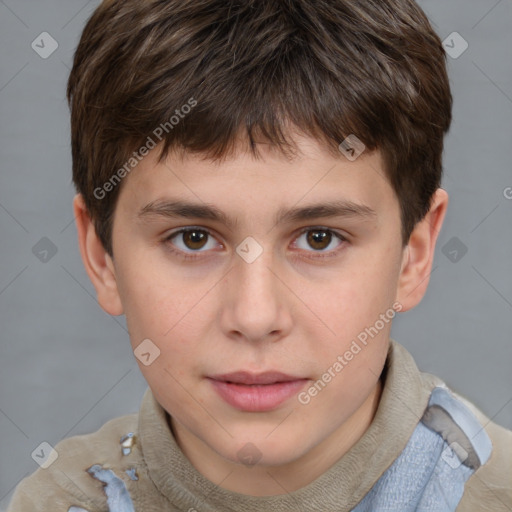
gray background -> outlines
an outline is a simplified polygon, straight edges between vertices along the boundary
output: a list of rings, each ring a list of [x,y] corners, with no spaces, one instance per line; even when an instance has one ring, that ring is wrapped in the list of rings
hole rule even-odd
[[[71,164],[69,142],[69,115],[65,97],[65,86],[74,50],[85,21],[99,2],[82,0],[0,0],[0,43],[2,49],[0,67],[1,168],[0,179],[0,316],[1,334],[0,385],[0,509],[5,508],[18,481],[38,468],[30,454],[44,440],[54,446],[61,438],[94,431],[110,418],[137,411],[146,386],[131,351],[123,317],[111,317],[100,308],[79,256],[72,210]],[[501,425],[512,428],[512,346],[510,342],[512,327],[512,201],[504,193],[512,184],[512,0],[424,0],[420,2],[443,40],[456,30],[470,47],[456,59],[449,57],[449,69],[455,101],[453,126],[446,142],[444,186],[452,197],[447,218],[439,239],[430,287],[420,307],[395,319],[392,336],[412,352],[420,369],[439,375]],[[30,45],[45,30],[58,41],[59,47],[47,60],[40,57]],[[46,236],[58,250],[47,262],[40,261],[31,249]],[[462,48],[457,40],[447,39],[454,51]],[[469,250],[461,259],[461,243]]]

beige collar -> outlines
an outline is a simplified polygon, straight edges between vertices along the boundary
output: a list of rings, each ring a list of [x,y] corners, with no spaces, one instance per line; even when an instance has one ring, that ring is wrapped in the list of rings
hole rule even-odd
[[[139,432],[141,449],[149,471],[149,476],[159,490],[179,510],[197,510],[201,512],[218,511],[229,512],[242,511],[246,512],[308,510],[348,512],[355,507],[406,446],[427,405],[431,390],[434,385],[425,374],[421,374],[406,349],[391,339],[383,377],[384,383],[380,402],[372,424],[357,443],[335,464],[327,471],[308,485],[296,491],[278,496],[258,497],[239,494],[219,487],[207,479],[193,467],[176,443],[166,420],[166,412],[156,401],[149,388],[144,395],[139,416]]]

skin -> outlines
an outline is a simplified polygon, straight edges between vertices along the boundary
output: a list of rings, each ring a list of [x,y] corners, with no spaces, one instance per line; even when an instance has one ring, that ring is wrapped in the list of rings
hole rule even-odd
[[[350,346],[351,342],[398,302],[403,312],[419,304],[428,286],[436,240],[445,215],[449,197],[443,189],[436,190],[429,213],[415,228],[405,249],[402,244],[399,203],[383,171],[380,152],[366,152],[353,162],[341,155],[335,159],[315,139],[295,135],[300,154],[291,161],[267,145],[260,145],[263,158],[258,160],[242,149],[219,164],[187,153],[183,159],[171,154],[166,161],[158,165],[154,149],[123,181],[113,223],[113,259],[103,250],[80,195],[75,196],[74,208],[82,257],[102,308],[111,315],[126,315],[133,350],[147,337],[162,351],[150,366],[138,365],[158,401],[170,415],[169,424],[181,449],[201,475],[231,491],[257,496],[282,494],[303,487],[324,473],[360,439],[375,415],[382,388],[380,377],[389,345],[390,322],[305,406],[294,396],[272,411],[250,413],[233,408],[216,393],[205,376],[244,369],[254,372],[274,370],[317,381]],[[276,224],[273,217],[280,208],[289,209],[343,199],[373,208],[375,217],[326,217]],[[173,198],[215,206],[236,223],[231,226],[212,220],[137,215],[150,202]],[[264,251],[253,263],[247,263],[235,250],[247,236],[253,237]],[[249,467],[240,462],[237,452],[250,442],[262,457],[256,465]],[[183,234],[164,240],[180,228],[191,227],[209,231],[201,243]],[[312,246],[308,234],[324,235]],[[184,252],[197,256],[191,260],[183,260]],[[334,233],[343,235],[347,241],[340,241]]]

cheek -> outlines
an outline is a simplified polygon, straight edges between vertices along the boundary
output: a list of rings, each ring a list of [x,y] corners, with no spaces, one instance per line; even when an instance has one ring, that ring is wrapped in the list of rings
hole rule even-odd
[[[184,293],[185,282],[174,279],[173,284],[161,280],[142,279],[139,281],[130,283],[130,291],[127,300],[126,316],[131,342],[134,349],[144,339],[150,339],[158,348],[161,353],[154,366],[167,373],[159,377],[172,381],[171,375],[179,380],[193,372],[195,363],[201,359],[198,355],[201,341],[204,337],[201,333],[201,329],[207,318],[205,309],[208,305],[208,297],[200,301],[197,297],[202,295],[188,290]],[[152,367],[142,367],[143,372],[152,373],[157,370]],[[145,374],[148,379],[155,376],[149,375]]]
[[[318,301],[321,305],[320,310],[335,325],[334,329],[337,334],[341,335],[358,326],[363,329],[369,321],[374,321],[392,305],[394,296],[394,287],[396,283],[388,269],[382,269],[373,264],[357,269],[350,269],[340,274],[322,293],[322,297],[318,297]]]
[[[390,332],[391,322],[395,315],[391,307],[395,301],[397,280],[397,269],[393,259],[378,259],[373,256],[357,265],[347,266],[347,270],[341,271],[321,293],[311,299],[316,302],[314,309],[329,329],[323,329],[326,337],[326,343],[322,344],[323,348],[316,352],[325,364],[326,360],[332,359],[348,350],[353,340],[369,341],[386,339]],[[372,360],[372,351],[369,342],[362,355],[357,357],[361,361]],[[381,359],[380,349],[376,347],[376,357]],[[384,321],[381,320],[381,315],[386,315]]]
[[[128,261],[124,261],[119,265],[118,286],[119,291],[131,333],[144,336],[155,335],[161,335],[168,331],[176,323],[177,318],[184,315],[183,309],[186,308],[185,300],[188,295],[185,282],[182,277],[170,273],[168,268],[163,267],[161,263],[153,258],[134,257]]]

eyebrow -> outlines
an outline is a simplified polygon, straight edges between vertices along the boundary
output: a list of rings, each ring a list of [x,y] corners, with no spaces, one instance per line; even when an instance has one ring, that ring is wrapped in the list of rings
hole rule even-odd
[[[274,219],[275,224],[289,223],[324,218],[342,217],[351,218],[358,218],[362,220],[372,220],[378,217],[376,211],[368,206],[345,200],[338,200],[288,209],[282,208],[278,211]],[[222,211],[213,205],[194,203],[181,200],[163,200],[150,202],[138,211],[137,217],[143,219],[152,217],[202,219],[214,221],[221,223],[232,229],[238,224],[237,219],[233,220]]]

